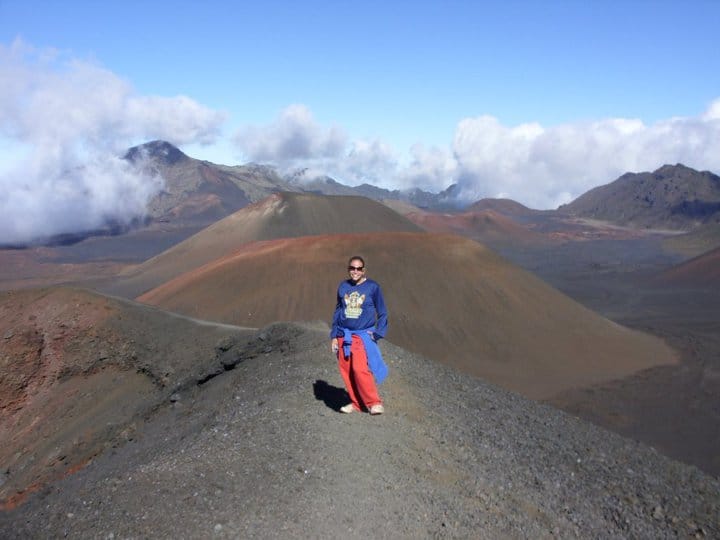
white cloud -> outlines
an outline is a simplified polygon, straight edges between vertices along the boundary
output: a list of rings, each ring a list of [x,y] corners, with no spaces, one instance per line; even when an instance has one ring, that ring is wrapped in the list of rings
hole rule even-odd
[[[307,107],[299,105],[290,106],[271,125],[243,130],[236,138],[236,142],[251,159],[270,162],[285,170],[304,167],[307,176],[327,175],[351,186],[366,182],[389,188],[417,187],[437,192],[457,182],[461,200],[468,202],[487,197],[511,198],[534,208],[553,208],[570,201],[594,187],[611,182],[626,172],[652,171],[666,163],[681,163],[698,169],[720,171],[720,99],[716,99],[703,114],[693,117],[675,117],[647,125],[638,119],[614,118],[545,127],[536,123],[506,126],[490,115],[463,119],[458,123],[450,149],[413,145],[406,161],[389,145],[381,141],[348,140],[339,128],[325,128],[317,124]]]
[[[535,124],[510,127],[503,126],[494,118],[487,116],[465,119],[457,127],[453,147],[458,166],[457,180],[461,189],[459,196],[466,200],[502,196],[514,199],[534,208],[554,208],[575,198],[593,187],[611,182],[623,173],[653,170],[667,163],[682,163],[698,169],[720,170],[720,100],[716,100],[705,113],[697,117],[667,119],[648,126],[636,119],[607,119],[594,122],[567,124],[545,128]]]
[[[34,238],[98,227],[107,221],[128,222],[143,215],[146,201],[160,188],[158,182],[128,168],[125,163],[117,159],[131,143],[157,138],[180,144],[194,142],[210,144],[218,135],[225,116],[183,96],[169,98],[137,95],[130,84],[111,72],[95,64],[75,59],[52,49],[38,50],[17,39],[9,48],[0,44],[0,149],[22,149],[18,152],[3,152],[0,184],[3,194],[0,204],[0,243],[25,242]]]
[[[349,140],[344,130],[336,126],[324,127],[317,123],[308,107],[297,104],[285,108],[274,121],[264,126],[251,126],[239,130],[234,137],[234,143],[245,158],[254,161],[273,164],[283,172],[294,172],[300,169],[305,172],[296,178],[309,179],[326,175],[353,186],[362,183],[387,184],[387,180],[394,178],[397,168],[397,159],[392,148],[381,141]]]
[[[309,109],[303,105],[291,105],[285,109],[273,123],[263,127],[248,127],[241,130],[235,135],[235,143],[245,157],[252,161],[263,162],[271,162],[280,165],[300,160],[331,158],[336,158],[342,153],[346,145],[346,134],[338,127],[322,128],[314,119]]]
[[[115,156],[97,156],[84,163],[80,168],[58,170],[56,159],[35,160],[22,168],[0,175],[0,189],[5,195],[0,201],[0,227],[3,243],[23,243],[34,240],[41,240],[55,234],[91,230],[109,224],[128,225],[134,219],[144,215],[147,201],[162,187],[162,179],[141,173],[127,161]]]
[[[415,144],[410,149],[411,159],[408,165],[400,169],[398,173],[399,185],[406,188],[417,187],[433,192],[440,192],[454,182],[457,172],[457,163],[449,151],[435,147],[428,148],[421,144]]]
[[[720,120],[720,97],[711,103],[707,111],[701,116],[702,120],[707,121]]]
[[[129,134],[142,133],[145,138],[165,140],[177,146],[188,143],[197,143],[205,145],[214,143],[219,135],[220,127],[225,119],[225,114],[208,108],[185,96],[168,97],[148,96],[143,96],[127,100],[125,111],[125,119],[127,126],[131,127]]]
[[[351,184],[367,183],[384,186],[390,184],[394,178],[398,167],[397,157],[393,148],[389,145],[379,140],[370,141],[358,140],[352,143],[346,156],[338,163],[334,164],[339,175]]]

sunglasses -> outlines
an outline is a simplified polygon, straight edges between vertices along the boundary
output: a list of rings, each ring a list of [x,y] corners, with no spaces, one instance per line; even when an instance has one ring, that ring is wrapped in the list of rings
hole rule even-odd
[[[348,271],[358,271],[362,272],[364,270],[364,266],[357,267],[353,266],[348,266]]]

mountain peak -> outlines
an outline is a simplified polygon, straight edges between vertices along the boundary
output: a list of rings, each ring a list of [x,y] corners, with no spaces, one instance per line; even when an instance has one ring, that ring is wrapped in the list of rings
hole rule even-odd
[[[190,158],[176,147],[167,141],[159,140],[155,140],[130,148],[123,158],[128,160],[134,162],[142,156],[151,158],[167,165],[172,165]]]
[[[674,165],[666,164],[652,172],[626,173],[612,183],[592,189],[564,207],[563,210],[577,216],[611,222],[622,225],[647,228],[690,230],[703,223],[716,222],[720,216],[720,177],[708,171],[699,171],[678,163]]]
[[[690,174],[698,174],[698,171],[687,166],[681,163],[678,163],[674,165],[669,164],[665,164],[653,172],[654,175],[663,177],[682,176]]]

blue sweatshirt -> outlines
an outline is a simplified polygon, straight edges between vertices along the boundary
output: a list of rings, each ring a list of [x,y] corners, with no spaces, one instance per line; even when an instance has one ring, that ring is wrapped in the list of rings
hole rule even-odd
[[[367,279],[357,286],[350,280],[346,280],[340,283],[337,293],[337,302],[332,323],[331,337],[343,337],[345,328],[352,331],[366,329],[374,327],[374,336],[376,340],[385,336],[387,329],[387,321],[388,315],[382,292],[378,283],[371,279]]]
[[[368,366],[374,377],[377,384],[381,384],[388,375],[388,369],[383,360],[381,352],[376,342],[380,338],[384,337],[387,329],[387,311],[379,284],[373,280],[367,279],[357,286],[350,280],[343,281],[338,287],[336,308],[334,314],[330,337],[343,337],[343,353],[346,358],[350,356],[352,335],[356,334],[360,336],[367,356]],[[364,330],[372,330],[372,335]]]

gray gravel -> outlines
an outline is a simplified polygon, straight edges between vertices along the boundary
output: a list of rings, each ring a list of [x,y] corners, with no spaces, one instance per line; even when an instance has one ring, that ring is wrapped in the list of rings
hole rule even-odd
[[[720,538],[720,483],[697,469],[668,459],[647,447],[382,342],[391,375],[381,389],[387,412],[382,416],[337,413],[337,408],[345,403],[340,376],[328,348],[327,328],[278,324],[258,332],[251,355],[231,361],[222,371],[215,368],[176,388],[165,403],[145,418],[138,418],[131,440],[109,442],[108,450],[81,471],[30,497],[21,508],[0,514],[0,537],[5,538],[404,538],[431,537],[482,538]]]

